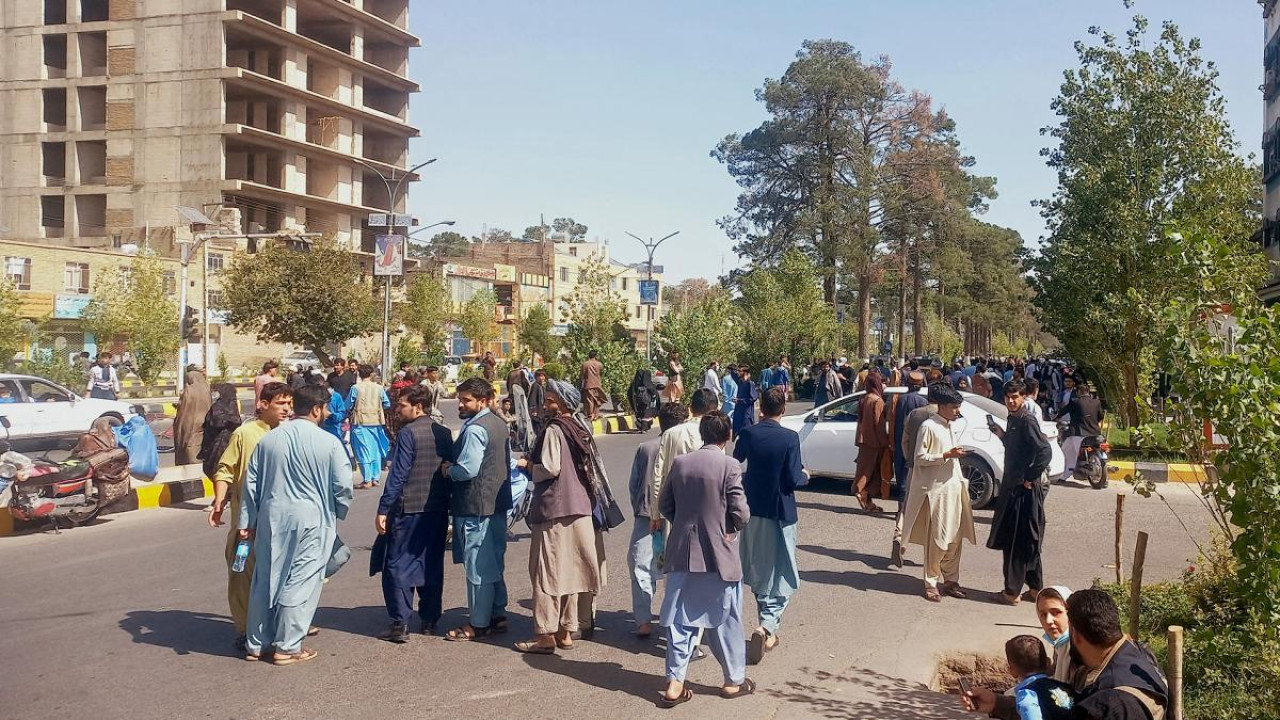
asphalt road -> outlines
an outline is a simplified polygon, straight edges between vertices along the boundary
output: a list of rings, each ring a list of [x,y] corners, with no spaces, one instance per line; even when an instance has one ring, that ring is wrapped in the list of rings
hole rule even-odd
[[[356,553],[350,564],[326,586],[315,623],[323,632],[309,643],[322,653],[317,661],[288,669],[248,663],[233,655],[225,602],[224,531],[208,528],[203,503],[110,516],[93,526],[62,533],[0,537],[0,654],[5,666],[0,688],[0,718],[455,718],[461,715],[491,718],[695,717],[706,718],[962,718],[954,700],[928,691],[937,653],[950,649],[997,651],[1011,634],[1038,632],[1032,607],[1005,608],[983,601],[987,592],[999,589],[999,555],[980,546],[966,546],[962,579],[973,597],[934,605],[922,600],[919,565],[894,570],[887,561],[892,518],[863,516],[842,484],[818,481],[800,497],[799,559],[803,584],[783,622],[782,645],[749,673],[761,686],[756,696],[727,702],[713,696],[721,675],[713,659],[695,663],[689,675],[696,700],[673,713],[654,708],[664,669],[660,644],[633,640],[625,556],[629,525],[609,534],[610,582],[600,601],[602,629],[596,638],[556,657],[523,657],[509,646],[531,630],[526,531],[507,551],[513,632],[493,642],[465,644],[418,636],[402,647],[374,639],[387,623],[378,581],[366,574],[377,497],[373,491],[358,491],[353,510],[339,531]],[[1079,588],[1111,572],[1114,490],[1057,487],[1050,493],[1046,568],[1050,582]],[[1172,513],[1203,536],[1206,522],[1189,487],[1167,487],[1168,503],[1134,497],[1127,502],[1128,553],[1136,530],[1151,532],[1146,572],[1148,582],[1177,575],[1195,554],[1195,545]],[[638,435],[616,435],[598,440],[615,488],[622,496]],[[464,622],[465,591],[458,566],[447,565],[444,628]],[[990,512],[979,512],[978,540],[986,538]],[[754,601],[746,599],[746,613],[754,619]]]

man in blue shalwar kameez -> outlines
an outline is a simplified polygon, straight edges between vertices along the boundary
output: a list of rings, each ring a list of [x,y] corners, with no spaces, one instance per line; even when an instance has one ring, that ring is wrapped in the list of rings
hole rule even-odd
[[[259,443],[250,460],[244,484],[239,524],[241,538],[251,540],[256,561],[250,591],[247,622],[246,659],[255,660],[272,655],[275,665],[287,665],[314,659],[317,651],[302,646],[318,604],[328,563],[337,541],[336,523],[345,517],[352,500],[351,468],[342,444],[320,427],[327,413],[328,392],[320,386],[304,386],[294,394],[295,419],[267,433]]]
[[[743,429],[755,424],[755,406],[759,398],[760,391],[757,385],[751,380],[750,369],[744,365],[739,368],[737,391],[732,419],[732,427],[734,435],[741,433]]]
[[[442,463],[453,459],[453,440],[449,429],[437,423],[427,414],[432,406],[431,391],[424,387],[412,386],[399,393],[394,410],[402,425],[398,433],[385,489],[379,503],[375,524],[378,534],[371,557],[370,574],[381,572],[384,598],[391,622],[389,630],[378,637],[393,643],[406,643],[409,633],[408,625],[416,592],[423,634],[433,635],[442,611],[442,597],[444,582],[444,554],[448,530],[451,481],[441,470]]]
[[[359,380],[348,393],[347,406],[351,423],[351,445],[361,472],[361,482],[354,487],[362,489],[377,485],[383,462],[389,452],[389,441],[385,429],[385,410],[390,408],[389,397],[381,385],[371,380],[375,370],[372,366],[365,364],[359,367]]]
[[[509,472],[516,466],[512,458],[507,423],[488,409],[495,393],[492,384],[482,378],[471,378],[458,385],[459,417],[465,421],[455,445],[456,462],[442,466],[453,482],[450,506],[454,521],[453,553],[455,563],[464,565],[470,622],[447,633],[446,640],[467,641],[507,629],[505,613],[508,597],[504,578],[507,512],[513,506]]]
[[[800,439],[796,432],[780,425],[778,420],[786,411],[786,396],[784,387],[774,387],[764,393],[761,402],[762,421],[744,429],[738,437],[733,453],[735,459],[745,463],[743,485],[751,517],[741,534],[740,547],[744,583],[752,589],[756,599],[760,623],[747,643],[747,663],[760,664],[766,651],[771,650],[778,644],[778,631],[783,613],[799,585],[799,575],[795,556],[797,537],[796,530],[797,514],[794,495],[796,488],[808,482],[802,466]]]

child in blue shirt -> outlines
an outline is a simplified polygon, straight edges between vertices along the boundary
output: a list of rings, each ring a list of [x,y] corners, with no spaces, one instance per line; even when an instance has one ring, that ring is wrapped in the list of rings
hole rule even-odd
[[[1074,703],[1074,694],[1071,687],[1065,683],[1055,680],[1047,674],[1050,660],[1040,639],[1029,635],[1020,635],[1009,640],[1004,648],[1010,674],[1019,680],[1012,691],[1020,720],[1068,720]]]

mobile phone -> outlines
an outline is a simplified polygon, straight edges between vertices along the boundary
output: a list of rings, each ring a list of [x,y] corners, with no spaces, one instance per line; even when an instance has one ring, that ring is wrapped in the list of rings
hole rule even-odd
[[[962,695],[967,695],[971,691],[972,687],[967,677],[962,677],[958,679],[960,690]]]
[[[988,414],[986,417],[988,427],[997,427],[995,420],[993,415]]]

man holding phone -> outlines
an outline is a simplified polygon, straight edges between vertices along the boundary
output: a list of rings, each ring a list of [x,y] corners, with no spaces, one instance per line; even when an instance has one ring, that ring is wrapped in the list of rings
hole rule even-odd
[[[937,412],[921,426],[915,450],[905,515],[904,536],[907,542],[924,546],[924,565],[925,599],[940,603],[942,594],[957,598],[967,597],[959,583],[959,570],[963,540],[976,544],[976,539],[967,483],[960,470],[959,461],[967,452],[956,443],[952,424],[960,415],[962,396],[952,388],[940,385],[930,392],[938,407]]]

